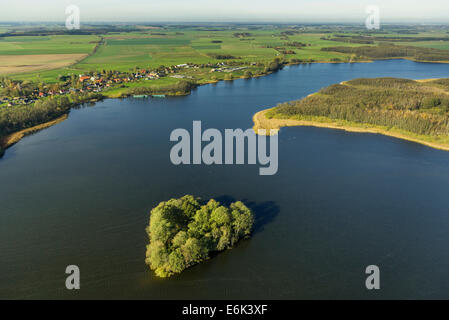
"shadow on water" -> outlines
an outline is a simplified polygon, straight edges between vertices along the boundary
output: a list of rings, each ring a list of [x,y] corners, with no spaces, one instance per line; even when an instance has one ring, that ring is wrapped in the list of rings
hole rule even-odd
[[[263,231],[264,226],[272,222],[279,215],[280,209],[276,202],[272,201],[266,201],[258,203],[247,199],[243,199],[242,202],[249,208],[253,211],[255,218],[254,226],[253,230],[253,234]],[[227,206],[238,200],[228,195],[224,195],[214,198],[223,205]]]

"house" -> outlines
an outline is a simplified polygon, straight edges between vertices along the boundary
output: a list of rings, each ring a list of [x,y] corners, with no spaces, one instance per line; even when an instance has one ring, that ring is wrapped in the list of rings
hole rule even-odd
[[[88,80],[91,78],[88,76],[80,76],[79,79],[80,82],[85,82],[83,81]]]

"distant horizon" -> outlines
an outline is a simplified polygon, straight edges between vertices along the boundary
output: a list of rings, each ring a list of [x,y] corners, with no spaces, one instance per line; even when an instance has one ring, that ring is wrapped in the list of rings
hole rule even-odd
[[[150,26],[161,25],[210,25],[208,26],[215,25],[217,26],[238,24],[239,25],[303,25],[307,26],[322,25],[327,25],[331,26],[346,25],[363,26],[364,22],[353,21],[355,22],[347,21],[316,21],[312,22],[292,21],[248,21],[244,20],[234,21],[180,21],[120,21],[114,21],[86,21],[82,22],[81,27],[84,25],[108,25],[112,24],[123,25],[146,25]],[[382,24],[386,26],[449,26],[449,21],[445,22],[424,22],[402,21],[383,21]],[[44,24],[65,26],[65,21],[14,21],[0,20],[0,26],[11,24],[34,25]]]
[[[96,23],[100,21],[107,23],[128,23],[132,22],[147,23],[291,23],[295,24],[316,23],[324,24],[329,23],[364,23],[367,16],[366,7],[372,5],[378,6],[380,10],[380,19],[382,23],[393,24],[449,24],[449,1],[443,0],[429,0],[425,2],[418,0],[340,0],[279,0],[275,2],[264,0],[233,0],[221,1],[193,0],[188,2],[184,0],[167,0],[163,2],[150,2],[142,0],[129,0],[125,3],[118,0],[100,1],[80,0],[64,0],[56,2],[48,0],[16,0],[7,4],[3,4],[0,13],[0,20],[4,23],[57,22],[64,23],[67,16],[65,9],[70,5],[79,6],[81,22],[88,23]]]

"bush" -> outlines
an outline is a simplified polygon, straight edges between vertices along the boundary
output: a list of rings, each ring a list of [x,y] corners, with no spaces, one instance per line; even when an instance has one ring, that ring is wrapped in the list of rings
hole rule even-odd
[[[207,55],[215,59],[220,60],[227,60],[236,59],[240,59],[240,57],[236,57],[232,55],[228,54],[220,54],[210,53]]]
[[[247,70],[244,72],[244,78],[248,79],[252,77],[253,75],[251,71]]]

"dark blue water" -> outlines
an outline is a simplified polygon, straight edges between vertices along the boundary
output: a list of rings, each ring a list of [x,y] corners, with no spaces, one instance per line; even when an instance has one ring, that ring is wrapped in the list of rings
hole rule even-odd
[[[188,97],[144,100],[107,100],[94,106],[73,110],[66,121],[26,138],[8,150],[0,165],[0,298],[140,298],[144,299],[213,298],[295,299],[314,298],[449,298],[449,153],[413,143],[379,135],[351,133],[336,130],[301,127],[282,129],[279,136],[279,172],[273,176],[258,176],[258,166],[173,166],[169,158],[169,133],[176,128],[191,129],[193,120],[202,120],[203,128],[250,128],[253,113],[278,103],[303,97],[328,85],[355,78],[389,76],[417,79],[449,77],[449,65],[418,63],[396,60],[362,64],[318,64],[290,67],[267,77],[208,85],[198,88]],[[163,280],[154,277],[144,263],[148,211],[162,200],[193,193],[206,199],[213,197],[225,202],[243,199],[256,213],[256,228],[252,239],[172,278]],[[73,263],[81,268],[81,291],[65,290],[65,267]],[[365,267],[374,264],[381,269],[381,290],[373,292],[365,289]]]

